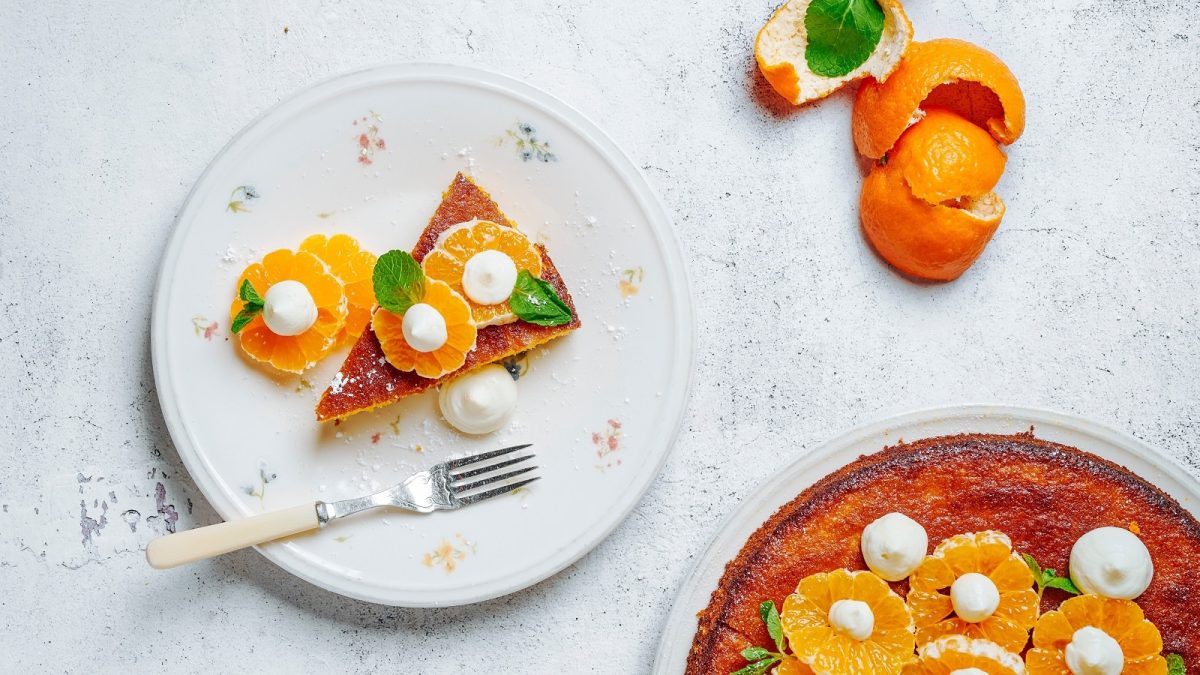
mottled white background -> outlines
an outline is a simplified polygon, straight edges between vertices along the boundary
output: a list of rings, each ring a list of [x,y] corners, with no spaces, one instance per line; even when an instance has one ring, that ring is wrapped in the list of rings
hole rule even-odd
[[[0,595],[0,664],[34,671],[577,672],[633,673],[647,670],[674,590],[724,515],[779,466],[852,425],[918,406],[1003,401],[1079,413],[1125,429],[1200,469],[1200,293],[1200,7],[1194,3],[1115,0],[912,0],[907,7],[919,37],[952,36],[977,41],[1006,59],[1029,100],[1027,133],[1014,145],[1000,190],[1009,213],[979,263],[955,284],[918,286],[893,274],[864,244],[856,224],[860,173],[849,137],[849,95],[838,95],[816,107],[794,111],[768,91],[752,66],[752,39],[776,0],[557,2],[442,1],[349,3],[253,2],[40,3],[0,0]],[[213,523],[216,516],[183,470],[160,417],[148,354],[151,289],[174,215],[202,169],[234,132],[281,98],[326,76],[368,65],[411,59],[485,66],[543,87],[600,123],[639,165],[674,215],[699,308],[695,392],[682,433],[661,477],[628,521],[581,562],[530,590],[480,605],[440,610],[400,610],[343,599],[290,577],[250,550],[166,573],[148,570],[140,549],[174,517],[180,528]]]

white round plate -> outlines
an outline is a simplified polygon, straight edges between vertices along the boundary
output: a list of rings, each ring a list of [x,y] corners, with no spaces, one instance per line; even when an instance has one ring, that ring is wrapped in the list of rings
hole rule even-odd
[[[757,489],[725,521],[680,588],[661,637],[653,672],[674,675],[685,671],[687,658],[697,627],[697,613],[705,609],[727,563],[734,558],[755,530],[781,507],[823,477],[864,455],[877,452],[886,446],[932,437],[966,433],[1016,434],[1034,429],[1035,437],[1076,447],[1122,465],[1175,498],[1187,510],[1200,516],[1200,483],[1174,460],[1133,437],[1079,417],[1042,410],[1006,406],[972,405],[917,411],[862,426],[828,442],[783,469]]]
[[[481,601],[525,588],[563,569],[595,546],[630,512],[655,477],[675,437],[686,404],[693,350],[693,327],[684,268],[667,215],[635,167],[597,127],[567,105],[527,85],[498,75],[461,67],[422,64],[383,67],[352,73],[319,84],[277,105],[233,138],[203,174],[179,214],[158,280],[152,323],[153,362],[160,403],[176,448],[199,487],[225,520],[318,499],[331,500],[372,492],[449,457],[532,442],[543,479],[526,490],[459,511],[420,516],[394,511],[365,514],[315,533],[260,547],[261,553],[290,572],[331,591],[374,602],[406,606],[443,606]],[[343,349],[303,376],[275,376],[243,357],[227,332],[237,276],[246,264],[277,248],[296,248],[309,233],[350,233],[370,250],[411,249],[457,171],[471,175],[530,237],[546,244],[578,307],[582,328],[529,354],[519,385],[520,407],[511,425],[485,438],[460,436],[439,417],[433,391],[335,425],[316,423],[313,406],[343,360]]]

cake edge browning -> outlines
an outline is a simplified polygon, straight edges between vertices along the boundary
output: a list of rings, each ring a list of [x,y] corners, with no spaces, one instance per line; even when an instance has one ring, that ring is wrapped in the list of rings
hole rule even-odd
[[[751,645],[762,642],[761,636],[748,635],[727,621],[738,600],[736,591],[745,574],[753,572],[757,559],[791,521],[804,518],[873,474],[927,461],[932,453],[964,451],[971,447],[986,444],[1009,444],[1005,451],[1022,453],[1031,458],[1037,451],[1042,462],[1049,460],[1053,454],[1069,468],[1086,468],[1133,489],[1148,505],[1177,515],[1195,540],[1200,542],[1200,522],[1173,498],[1127,469],[1087,451],[1036,438],[1031,431],[1017,434],[963,434],[933,437],[885,447],[875,453],[864,455],[822,478],[783,505],[750,536],[734,558],[727,563],[706,607],[697,614],[697,630],[688,655],[686,670],[687,675],[716,672],[713,668],[723,655],[717,642],[728,641],[731,634],[744,639]],[[997,447],[978,447],[979,452],[1001,452]]]
[[[479,367],[526,351],[574,331],[582,325],[573,299],[544,246],[535,243],[543,262],[543,279],[551,284],[572,312],[572,321],[559,326],[540,326],[520,321],[481,328],[478,333],[476,347],[468,354],[463,366],[452,373],[436,379],[423,378],[416,374],[397,370],[387,362],[377,337],[369,324],[344,360],[333,383],[324,390],[316,408],[317,421],[324,422],[379,408],[451,380]],[[460,172],[443,194],[442,200],[412,250],[413,257],[419,262],[433,249],[440,235],[454,225],[474,219],[489,220],[510,227],[515,227],[486,191]]]

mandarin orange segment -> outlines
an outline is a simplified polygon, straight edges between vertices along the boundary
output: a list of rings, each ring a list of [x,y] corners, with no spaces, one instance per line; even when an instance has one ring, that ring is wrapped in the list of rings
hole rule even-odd
[[[305,239],[300,246],[300,250],[312,253],[328,265],[329,269],[344,284],[348,305],[348,312],[345,325],[339,336],[339,344],[354,343],[370,321],[375,300],[372,277],[376,256],[369,251],[361,249],[357,240],[347,234],[337,234],[330,237],[316,233]]]
[[[479,327],[509,323],[517,320],[506,300],[498,304],[482,305],[474,302],[467,295],[462,286],[464,268],[470,259],[483,251],[492,250],[502,252],[512,260],[518,272],[527,270],[533,277],[540,277],[542,270],[542,258],[534,244],[519,230],[490,221],[478,220],[456,226],[446,231],[439,239],[434,249],[428,253],[422,261],[422,268],[427,276],[446,283],[469,303],[475,323]]]
[[[1014,652],[1022,652],[1028,639],[1029,629],[1037,622],[1039,598],[1033,587],[1033,575],[1019,555],[1012,551],[1010,538],[995,530],[953,536],[941,542],[910,577],[910,590],[907,601],[914,617],[917,645],[924,645],[947,635],[986,639]],[[982,574],[992,579],[999,592],[999,604],[994,612],[981,621],[971,622],[959,618],[955,613],[950,588],[956,579],[968,573]]]
[[[884,82],[868,80],[859,88],[853,107],[852,126],[855,144],[861,154],[876,160],[889,151],[913,121],[920,117],[919,110],[924,102],[953,110],[989,132],[1001,144],[1010,144],[1022,134],[1025,123],[1025,100],[1015,76],[999,58],[985,49],[961,40],[945,38],[911,44],[899,66]]]
[[[294,280],[304,285],[317,307],[317,318],[309,329],[295,336],[283,336],[270,331],[260,312],[236,335],[238,344],[244,352],[252,358],[286,372],[299,373],[313,366],[336,346],[338,337],[346,322],[347,302],[343,285],[323,261],[308,252],[280,249],[267,254],[262,261],[249,265],[238,278],[235,288],[240,288],[244,281],[249,281],[259,295],[265,297],[271,286],[284,280]],[[231,320],[241,311],[244,302],[235,296],[230,309]]]
[[[918,660],[904,668],[902,675],[945,675],[961,670],[977,669],[991,675],[1018,675],[1024,672],[1024,665],[1020,655],[1010,651],[995,643],[985,639],[970,638],[960,635],[950,635],[942,637],[923,646],[918,652]]]
[[[885,165],[873,167],[863,184],[860,200],[860,216],[864,234],[883,258],[905,274],[925,279],[947,281],[957,278],[977,259],[999,225],[1004,212],[1004,203],[992,190],[999,178],[1006,159],[990,137],[961,116],[938,110],[906,131]]]
[[[425,378],[437,378],[455,371],[463,365],[467,355],[475,346],[477,329],[472,320],[470,305],[446,283],[428,278],[425,283],[425,292],[421,302],[431,306],[439,312],[445,321],[447,330],[447,341],[440,347],[430,352],[419,352],[409,345],[403,334],[403,317],[381,308],[376,311],[372,320],[372,327],[388,362],[400,371],[413,372]]]
[[[1068,674],[1064,654],[1076,631],[1088,626],[1101,630],[1118,643],[1125,660],[1123,673],[1141,673],[1159,675],[1167,674],[1167,662],[1161,655],[1163,644],[1160,632],[1153,623],[1145,619],[1141,609],[1134,601],[1105,598],[1090,593],[1066,599],[1057,610],[1048,612],[1039,619],[1033,631],[1033,647],[1026,655],[1027,670],[1031,675]]]
[[[813,670],[794,657],[786,657],[776,666],[774,671],[775,675],[813,675]]]
[[[800,581],[795,592],[786,598],[781,616],[781,623],[791,649],[797,658],[817,672],[835,675],[865,672],[896,672],[912,658],[914,641],[911,616],[902,598],[894,593],[883,580],[870,572],[841,570],[807,576]],[[830,617],[830,608],[840,600],[854,600],[865,603],[871,610],[873,625],[870,635],[860,641],[834,624]]]

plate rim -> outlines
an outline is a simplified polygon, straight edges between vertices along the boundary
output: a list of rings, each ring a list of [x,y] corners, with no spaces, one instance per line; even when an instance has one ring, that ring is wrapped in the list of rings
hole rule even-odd
[[[692,284],[671,214],[636,164],[595,122],[574,107],[542,89],[499,72],[471,66],[429,61],[380,64],[334,74],[302,87],[275,102],[239,129],[214,155],[196,179],[175,216],[155,281],[150,322],[151,359],[157,400],[173,446],[198,489],[224,521],[247,513],[227,502],[186,427],[167,364],[168,294],[175,277],[170,273],[183,252],[184,220],[214,168],[243,138],[303,98],[324,89],[363,78],[367,82],[439,81],[497,91],[522,101],[564,124],[591,146],[633,196],[654,238],[667,275],[665,280],[672,302],[673,340],[679,346],[671,361],[673,391],[664,395],[665,409],[673,420],[659,444],[646,445],[659,456],[634,477],[633,488],[599,527],[580,533],[564,547],[544,558],[536,573],[462,587],[455,596],[445,590],[433,592],[444,598],[413,597],[410,590],[364,586],[358,581],[337,573],[321,575],[320,567],[299,556],[288,543],[253,547],[286,572],[325,590],[362,601],[400,607],[442,607],[471,604],[507,595],[540,583],[578,561],[608,537],[635,510],[654,483],[676,443],[688,410],[693,387],[696,343]]]
[[[813,450],[779,468],[757,483],[735,507],[722,518],[713,535],[690,566],[673,597],[662,634],[659,638],[652,672],[658,675],[675,674],[683,671],[678,666],[684,662],[696,631],[696,616],[685,604],[696,592],[704,572],[715,563],[723,569],[728,560],[720,559],[718,547],[737,524],[738,520],[762,505],[753,495],[768,494],[812,471],[821,461],[860,442],[904,428],[941,421],[993,418],[1037,425],[1051,425],[1097,437],[1143,461],[1158,465],[1173,475],[1195,500],[1200,504],[1200,481],[1174,457],[1125,431],[1084,416],[1045,408],[1005,404],[972,403],[957,405],[925,407],[871,420],[854,426],[817,445]],[[1200,517],[1197,502],[1190,505],[1180,504],[1188,511]],[[908,442],[934,436],[919,435]]]

